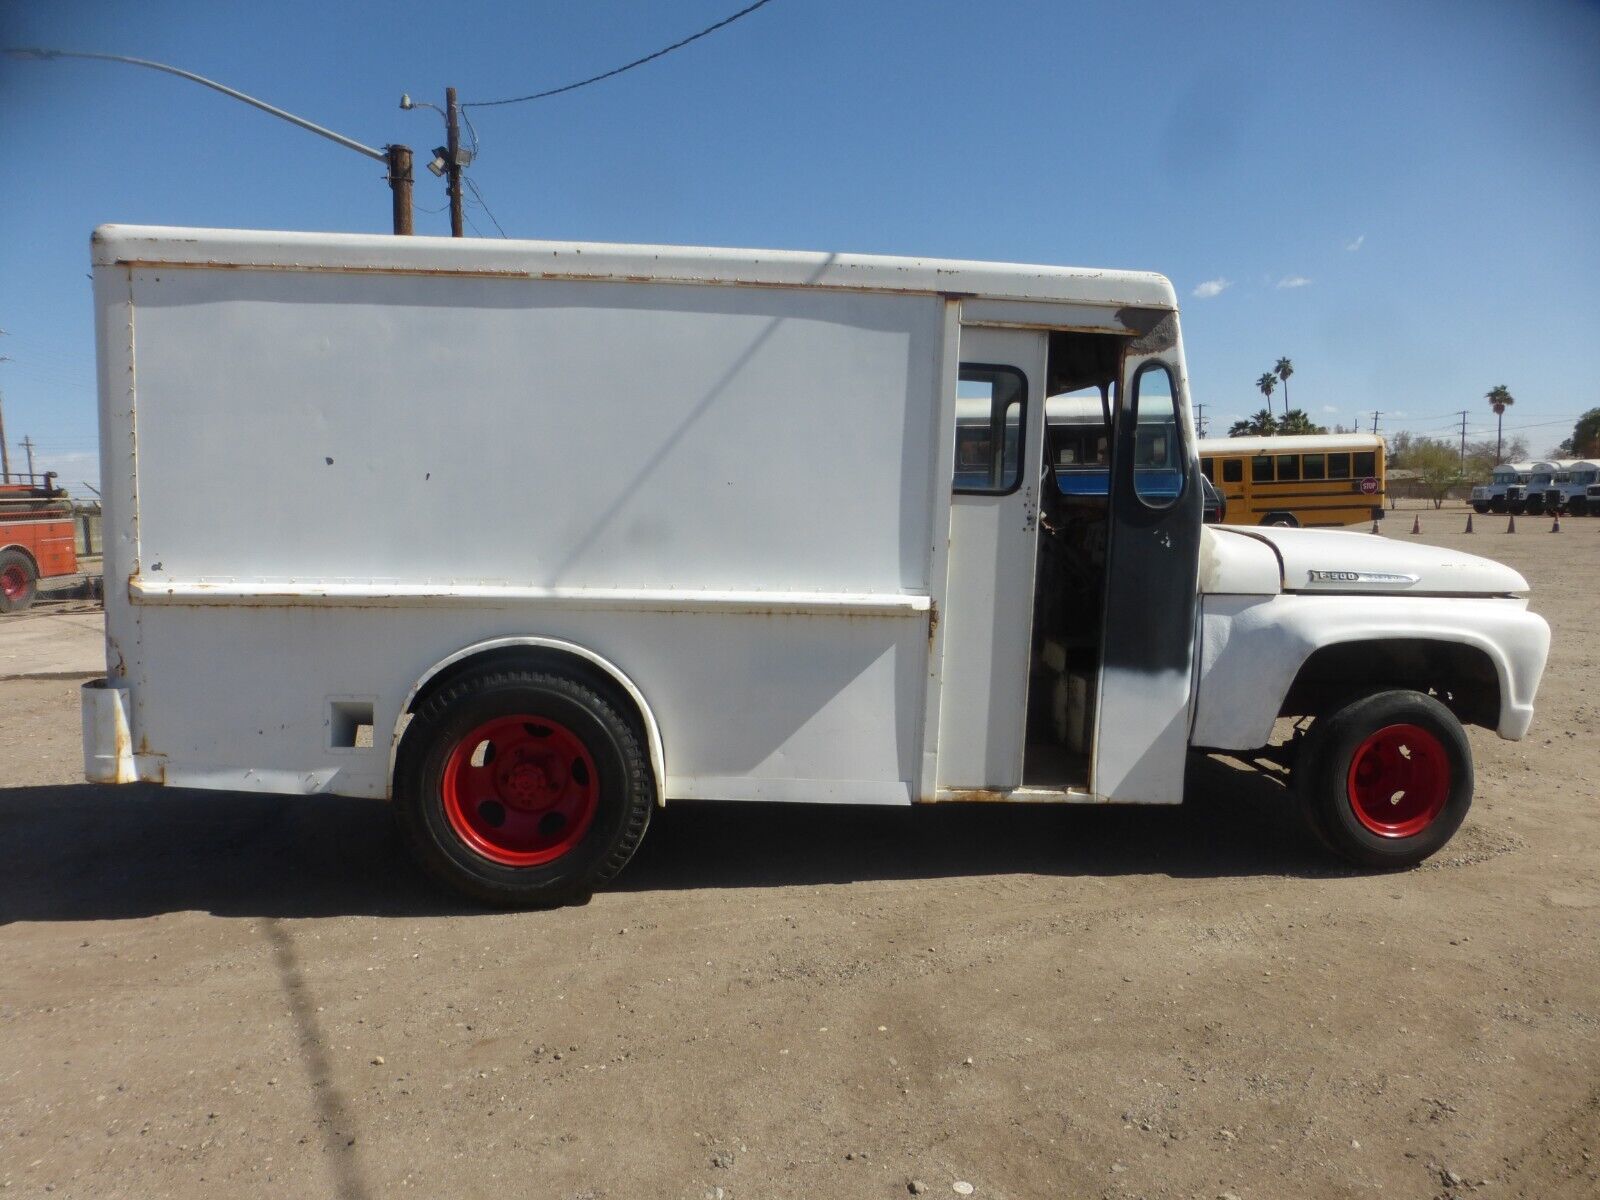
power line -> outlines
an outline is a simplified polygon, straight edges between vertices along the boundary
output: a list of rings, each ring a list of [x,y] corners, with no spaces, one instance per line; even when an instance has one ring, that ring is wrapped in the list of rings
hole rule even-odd
[[[478,107],[499,106],[543,99],[575,90],[616,76],[665,56],[731,24],[766,5],[771,0],[755,0],[755,2],[725,18],[683,39],[636,60],[592,77],[559,87],[527,95],[489,101],[471,102],[460,107]]]
[[[462,178],[499,233],[502,238],[507,238],[507,234],[485,201],[481,192],[473,180],[464,174]]]

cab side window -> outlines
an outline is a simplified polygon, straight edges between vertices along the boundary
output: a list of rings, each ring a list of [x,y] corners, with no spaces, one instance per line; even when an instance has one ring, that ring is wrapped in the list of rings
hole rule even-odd
[[[1020,484],[1023,455],[1024,409],[1027,397],[1027,381],[1022,372],[1013,367],[982,364],[961,365],[956,403],[954,489],[957,493],[1004,494],[1015,490]]]
[[[1177,390],[1168,367],[1154,361],[1140,368],[1133,381],[1133,400],[1135,421],[1134,492],[1147,508],[1164,509],[1176,503],[1183,490],[1184,481],[1182,440],[1177,411]]]

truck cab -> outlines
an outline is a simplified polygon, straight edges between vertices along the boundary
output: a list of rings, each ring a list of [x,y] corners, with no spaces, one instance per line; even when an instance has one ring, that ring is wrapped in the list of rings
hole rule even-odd
[[[1492,470],[1490,483],[1473,487],[1470,501],[1475,511],[1481,514],[1525,511],[1526,490],[1531,473],[1537,464],[1530,462],[1515,462],[1498,465]]]
[[[1553,478],[1551,487],[1546,490],[1545,508],[1552,513],[1567,513],[1576,517],[1588,515],[1592,511],[1588,499],[1590,486],[1600,481],[1600,461],[1583,459],[1564,462]]]
[[[1418,863],[1448,842],[1472,803],[1469,723],[1518,739],[1527,731],[1550,637],[1516,571],[1474,556],[1345,531],[1203,525],[1203,486],[1176,295],[1168,279],[1145,272],[766,250],[111,227],[94,237],[105,498],[107,676],[82,689],[86,776],[97,782],[390,799],[413,856],[443,882],[489,905],[549,905],[584,896],[623,870],[660,805],[684,799],[760,803],[1182,803],[1191,754],[1277,762],[1322,840],[1350,861],[1383,869]]]
[[[37,597],[39,580],[73,574],[77,571],[76,538],[72,503],[66,492],[57,485],[54,471],[0,482],[0,615],[29,609]]]
[[[1511,506],[1511,511],[1519,515],[1524,512],[1534,516],[1545,512],[1547,495],[1558,473],[1567,465],[1559,461],[1534,462],[1519,495]]]

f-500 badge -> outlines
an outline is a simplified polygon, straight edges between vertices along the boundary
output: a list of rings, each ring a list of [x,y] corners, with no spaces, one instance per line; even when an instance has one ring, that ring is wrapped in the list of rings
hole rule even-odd
[[[1419,581],[1420,576],[1408,574],[1356,571],[1324,570],[1309,569],[1308,574],[1310,583],[1345,583],[1379,585],[1408,586]]]

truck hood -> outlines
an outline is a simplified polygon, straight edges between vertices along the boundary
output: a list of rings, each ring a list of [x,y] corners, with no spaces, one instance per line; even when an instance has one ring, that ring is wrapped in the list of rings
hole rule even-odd
[[[1273,548],[1280,562],[1283,590],[1292,592],[1427,595],[1449,596],[1526,595],[1529,585],[1517,571],[1489,559],[1437,546],[1359,532],[1278,527],[1233,528]]]

